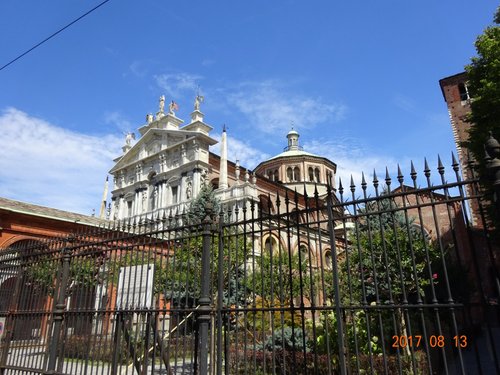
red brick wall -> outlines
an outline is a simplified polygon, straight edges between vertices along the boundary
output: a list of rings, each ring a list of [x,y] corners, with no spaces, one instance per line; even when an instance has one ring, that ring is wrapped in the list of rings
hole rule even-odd
[[[27,239],[40,239],[50,237],[54,237],[76,232],[86,225],[43,217],[14,212],[6,210],[0,210],[0,249],[5,248],[20,240]]]

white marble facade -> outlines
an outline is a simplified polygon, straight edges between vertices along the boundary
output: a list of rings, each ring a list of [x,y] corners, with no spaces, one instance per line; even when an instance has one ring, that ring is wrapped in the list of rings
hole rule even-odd
[[[128,133],[122,155],[113,161],[117,164],[109,171],[114,178],[114,189],[111,194],[112,198],[110,220],[121,220],[136,216],[156,213],[168,215],[183,211],[193,198],[197,196],[203,184],[209,183],[208,178],[213,169],[209,162],[209,148],[218,142],[208,134],[213,128],[204,122],[203,114],[199,109],[201,100],[195,101],[195,108],[191,115],[191,122],[183,127],[183,120],[176,117],[174,111],[176,104],[172,101],[168,113],[164,113],[164,96],[160,100],[159,112],[153,117],[150,113],[146,117],[146,124],[138,129],[141,136],[134,145],[131,141],[135,137]],[[250,181],[237,189],[222,184],[216,192],[223,202],[230,203],[246,196],[250,199],[257,196],[251,185],[255,186],[255,181]],[[217,166],[221,173],[220,180],[227,181],[227,144],[224,130],[222,138],[220,166]]]
[[[150,113],[146,117],[146,124],[139,129],[140,137],[135,144],[131,144],[129,134],[123,149],[124,154],[114,160],[116,164],[110,171],[114,178],[114,188],[112,192],[111,219],[119,220],[135,216],[154,212],[167,207],[177,207],[189,201],[198,194],[201,186],[209,171],[209,147],[217,143],[209,134],[211,127],[203,122],[203,114],[198,110],[192,113],[192,121],[184,127],[180,127],[183,121],[176,117],[173,110],[176,106],[174,102],[170,104],[168,113],[164,114],[164,96],[160,100],[160,109],[154,118]]]

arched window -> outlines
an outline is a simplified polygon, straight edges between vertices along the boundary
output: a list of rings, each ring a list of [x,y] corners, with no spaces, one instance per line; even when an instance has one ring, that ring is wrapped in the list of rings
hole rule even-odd
[[[292,182],[293,180],[293,171],[291,167],[288,167],[287,170],[287,176],[288,182]]]
[[[331,171],[327,171],[326,173],[327,179],[327,184],[330,184],[328,185],[333,186],[332,176],[332,172]]]
[[[309,177],[309,181],[313,182],[314,180],[314,172],[312,167],[309,167],[308,170]]]
[[[295,167],[294,170],[294,181],[299,181],[301,180],[300,175],[300,169],[297,167]]]
[[[309,251],[307,245],[303,244],[302,243],[299,247],[300,256],[302,261],[309,261]]]
[[[324,253],[324,266],[329,269],[332,269],[333,265],[332,253],[331,250],[326,250]]]
[[[315,168],[315,181],[318,183],[320,183],[320,172],[319,168]]]
[[[267,255],[272,253],[275,254],[278,250],[278,242],[276,238],[272,236],[268,236],[265,241],[264,245],[264,249]]]
[[[274,181],[279,181],[279,177],[278,170],[275,170],[274,173]]]
[[[310,267],[308,266],[312,265],[312,255],[309,250],[308,246],[305,244],[301,244],[299,247],[299,252],[301,268],[302,272],[308,273],[310,271]]]

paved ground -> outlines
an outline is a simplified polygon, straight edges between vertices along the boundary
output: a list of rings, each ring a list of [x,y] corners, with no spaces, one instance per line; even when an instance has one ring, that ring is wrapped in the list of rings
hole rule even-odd
[[[9,351],[9,355],[7,365],[21,367],[32,370],[43,370],[45,366],[46,354],[43,346],[37,347],[33,346],[29,348],[13,348]],[[87,374],[90,375],[107,375],[111,373],[111,364],[104,362],[95,363],[69,359],[64,361],[62,372],[66,374],[77,375]],[[163,363],[157,363],[148,365],[147,374],[170,375],[189,375],[193,373],[193,361],[190,359],[169,362],[172,370],[171,374],[168,373]],[[118,372],[119,375],[136,375],[135,368],[131,365],[120,365]],[[7,373],[16,373],[14,370]]]
[[[464,370],[466,374],[480,373],[487,374],[492,374],[497,372],[494,366],[494,356],[500,357],[500,327],[493,327],[489,333],[485,330],[481,336],[476,339],[475,346],[471,345],[468,349],[462,351],[462,361],[464,365]],[[10,348],[7,364],[11,366],[16,366],[32,370],[44,370],[46,358],[45,346],[40,345],[27,348]],[[111,364],[104,362],[95,363],[69,359],[64,361],[62,372],[69,375],[111,375]],[[190,359],[169,362],[173,372],[169,374],[162,363],[149,364],[147,371],[148,374],[162,375],[191,375],[193,372],[193,361]],[[462,373],[459,358],[456,356],[448,360],[448,372],[451,374]],[[136,375],[135,367],[131,366],[121,365],[118,372],[119,375]],[[494,342],[497,353],[492,353],[490,344],[490,340]],[[12,371],[8,371],[7,374],[26,373],[25,371],[20,372]]]

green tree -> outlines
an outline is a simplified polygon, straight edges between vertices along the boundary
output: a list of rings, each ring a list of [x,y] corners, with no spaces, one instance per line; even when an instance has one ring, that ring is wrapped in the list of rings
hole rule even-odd
[[[345,260],[341,265],[344,283],[342,287],[345,299],[350,299],[349,303],[371,302],[386,303],[390,301],[394,303],[400,303],[419,294],[422,298],[425,288],[434,280],[429,267],[439,259],[439,252],[432,243],[420,226],[416,225],[411,217],[406,218],[402,211],[398,211],[397,204],[390,198],[385,198],[375,202],[369,203],[360,212],[362,219],[359,224],[359,231],[351,236],[351,245]]]
[[[319,273],[308,265],[306,260],[300,261],[298,254],[291,254],[286,250],[277,251],[256,255],[247,265],[246,288],[252,292],[250,305],[262,310],[250,313],[249,318],[250,326],[255,322],[258,329],[264,331],[283,326],[293,327],[300,327],[303,318],[299,312],[292,314],[288,311],[283,311],[276,310],[272,313],[273,309],[291,306],[292,302],[297,306],[303,302],[307,305],[309,301],[313,299],[319,282]]]
[[[162,291],[166,298],[171,300],[176,304],[196,303],[200,292],[201,259],[203,243],[202,234],[202,224],[207,215],[211,216],[212,224],[216,223],[220,219],[221,205],[210,185],[203,185],[197,197],[192,201],[186,214],[187,220],[184,230],[179,232],[180,236],[175,241],[173,255],[161,269]],[[223,302],[225,306],[236,305],[241,305],[245,299],[246,293],[245,287],[242,281],[242,268],[245,263],[244,255],[245,249],[249,249],[251,245],[245,244],[245,240],[242,235],[238,235],[236,226],[225,227],[220,234],[213,224],[211,241],[211,286],[214,299],[218,290],[218,272],[219,256],[222,255]],[[223,241],[222,254],[219,254],[219,241]]]
[[[401,307],[405,302],[415,303],[418,297],[425,302],[425,293],[431,283],[435,283],[434,265],[439,260],[440,252],[431,242],[424,230],[402,212],[392,198],[382,196],[382,199],[368,203],[357,212],[359,219],[356,231],[350,235],[345,258],[339,265],[339,272],[341,299],[345,305],[354,306],[358,305],[359,309],[347,311],[345,318],[347,348],[352,353],[359,352],[364,355],[380,353],[381,345],[380,338],[384,341],[386,350],[391,348],[390,341],[393,334],[408,334],[409,321],[416,321],[410,314],[404,312]],[[336,340],[336,318],[333,313],[329,317],[329,340]],[[319,337],[317,343],[319,347],[325,344],[326,333]],[[418,324],[412,324],[412,335],[418,331]],[[394,308],[380,310],[375,307],[389,305]],[[328,295],[333,299],[333,288]],[[364,307],[371,304],[369,310]],[[326,320],[322,325],[326,327]]]
[[[483,34],[479,35],[475,43],[477,54],[466,67],[468,78],[468,87],[469,93],[472,99],[470,104],[471,111],[467,119],[471,124],[469,132],[469,140],[464,144],[469,148],[477,163],[478,172],[481,177],[487,177],[484,159],[484,144],[491,132],[496,139],[500,139],[500,7],[498,7],[494,17],[494,25],[489,26],[484,30]],[[489,190],[490,186],[487,178],[483,178],[484,187]]]
[[[187,214],[190,224],[198,224],[202,222],[205,218],[209,212],[213,215],[218,215],[220,208],[220,201],[216,198],[215,193],[211,185],[204,184],[201,188],[199,193],[195,199],[191,203],[188,210]]]

